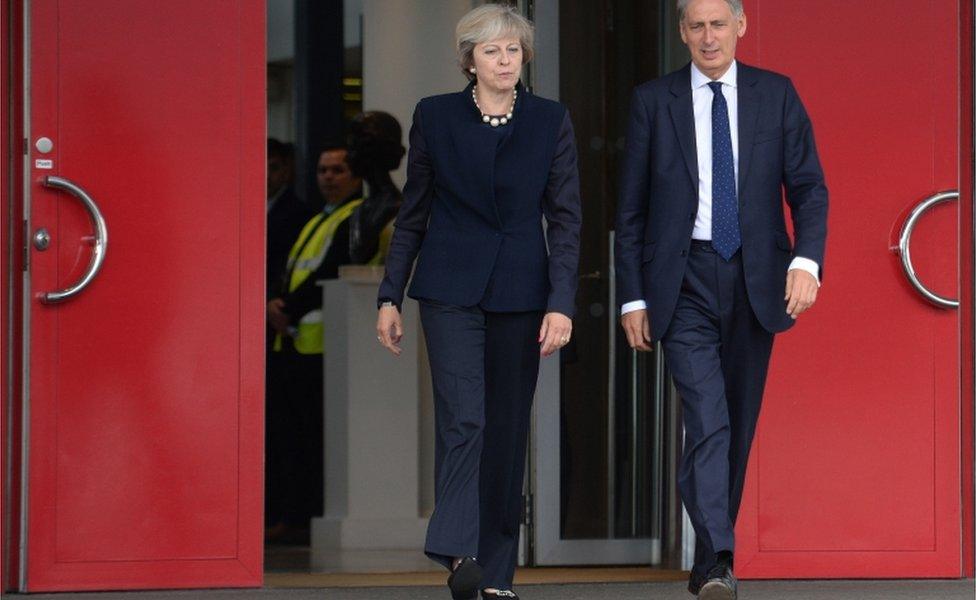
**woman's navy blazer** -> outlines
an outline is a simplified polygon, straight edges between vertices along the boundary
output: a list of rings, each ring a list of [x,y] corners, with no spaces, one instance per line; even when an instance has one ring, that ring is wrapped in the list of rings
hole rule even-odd
[[[425,98],[418,103],[413,116],[404,198],[386,261],[386,273],[377,297],[400,305],[416,257],[417,261],[409,297],[497,312],[545,310],[573,316],[577,283],[581,213],[574,132],[565,106],[530,94],[518,83],[518,96],[510,124],[496,128],[484,123],[472,97],[472,84],[461,92]]]

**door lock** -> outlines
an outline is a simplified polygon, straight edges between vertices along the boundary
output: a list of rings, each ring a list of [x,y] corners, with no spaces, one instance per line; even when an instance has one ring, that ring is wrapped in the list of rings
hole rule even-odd
[[[38,151],[45,154],[49,153],[53,148],[53,143],[51,139],[46,137],[41,137],[35,142],[35,146]]]
[[[33,243],[36,249],[43,251],[49,248],[51,240],[51,236],[46,228],[41,228],[34,233],[33,238]]]

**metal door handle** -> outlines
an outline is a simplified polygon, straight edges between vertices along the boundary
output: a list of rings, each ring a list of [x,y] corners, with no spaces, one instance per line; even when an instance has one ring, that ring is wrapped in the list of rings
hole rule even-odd
[[[941,308],[959,308],[959,301],[941,296],[931,291],[919,280],[911,260],[910,249],[911,237],[915,226],[919,220],[928,210],[937,205],[952,200],[958,200],[959,194],[957,190],[938,193],[923,200],[912,210],[902,227],[899,237],[898,252],[900,256],[902,268],[907,278],[912,285],[927,301]]]
[[[46,176],[42,182],[45,186],[67,191],[82,202],[88,212],[95,230],[93,241],[93,253],[88,269],[80,280],[72,286],[59,291],[42,293],[40,299],[42,303],[49,304],[61,302],[75,296],[91,283],[101,268],[105,258],[108,240],[108,234],[105,220],[97,205],[89,194],[79,186],[67,179],[55,176]]]

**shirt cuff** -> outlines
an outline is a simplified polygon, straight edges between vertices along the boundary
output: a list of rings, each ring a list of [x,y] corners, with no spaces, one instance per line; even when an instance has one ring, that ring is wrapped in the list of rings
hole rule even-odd
[[[621,310],[621,315],[638,310],[646,310],[646,302],[643,300],[636,300],[634,301],[628,302],[622,305]]]
[[[787,271],[797,269],[805,271],[813,275],[818,284],[818,288],[820,285],[820,280],[819,275],[820,269],[818,264],[813,260],[806,258],[797,256],[792,260]]]

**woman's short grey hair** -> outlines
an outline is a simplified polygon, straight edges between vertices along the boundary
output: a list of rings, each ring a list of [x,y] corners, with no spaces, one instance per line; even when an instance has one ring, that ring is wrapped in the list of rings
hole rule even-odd
[[[522,48],[523,64],[529,63],[533,55],[534,29],[532,24],[518,13],[514,7],[502,4],[489,3],[475,8],[461,18],[456,28],[456,43],[458,62],[462,71],[470,81],[476,77],[468,71],[474,65],[473,50],[477,44],[505,37],[518,37]]]
[[[742,0],[726,0],[726,1],[735,17],[740,18],[744,15],[744,10]],[[677,11],[679,23],[683,22],[685,12],[692,0],[677,0]]]

